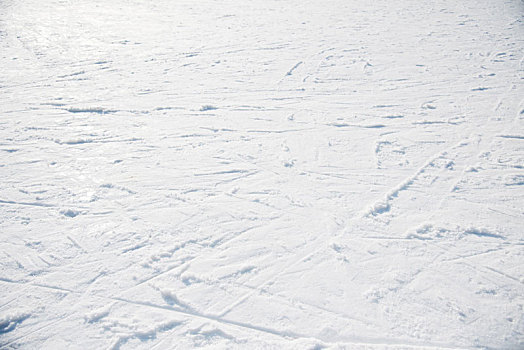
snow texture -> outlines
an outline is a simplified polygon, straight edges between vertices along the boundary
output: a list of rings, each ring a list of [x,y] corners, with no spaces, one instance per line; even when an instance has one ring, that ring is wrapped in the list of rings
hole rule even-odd
[[[430,349],[439,348],[524,349],[524,88],[524,3],[520,0],[361,1],[357,0],[209,0],[195,1],[143,0],[4,0],[0,6],[0,349],[168,349],[172,348],[379,349]]]

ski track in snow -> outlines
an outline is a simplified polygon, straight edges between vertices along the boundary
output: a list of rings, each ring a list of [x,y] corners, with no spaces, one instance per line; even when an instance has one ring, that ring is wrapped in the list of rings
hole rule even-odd
[[[465,348],[516,349],[524,347],[524,244],[522,236],[524,199],[524,88],[523,3],[519,1],[356,1],[140,1],[7,1],[0,3],[0,232],[0,348],[56,349],[283,348],[418,349]]]

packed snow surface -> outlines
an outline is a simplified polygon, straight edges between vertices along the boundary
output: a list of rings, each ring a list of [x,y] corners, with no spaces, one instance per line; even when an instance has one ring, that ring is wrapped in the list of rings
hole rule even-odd
[[[51,349],[289,348],[294,349],[346,348],[355,349],[489,348],[514,349],[524,348],[524,88],[524,3],[519,0],[438,0],[432,1],[286,0],[177,0],[6,0],[0,4],[0,348]]]

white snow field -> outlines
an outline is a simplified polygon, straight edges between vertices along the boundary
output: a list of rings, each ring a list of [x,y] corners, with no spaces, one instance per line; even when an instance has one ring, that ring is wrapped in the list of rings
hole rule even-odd
[[[433,1],[283,0],[2,0],[0,10],[0,349],[323,349],[524,349],[524,2],[520,0],[437,0]]]

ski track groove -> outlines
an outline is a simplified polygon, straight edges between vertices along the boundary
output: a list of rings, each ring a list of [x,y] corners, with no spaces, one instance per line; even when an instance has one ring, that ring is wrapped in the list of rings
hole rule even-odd
[[[471,142],[465,142],[471,138],[471,135],[448,147],[443,150],[428,158],[424,164],[413,174],[406,178],[397,185],[386,191],[386,204],[389,205],[398,195],[401,192],[408,189],[417,179],[420,174],[424,173],[426,169],[430,167],[436,160],[450,153],[452,149],[463,147],[471,144]],[[289,264],[277,274],[272,276],[268,279],[256,286],[253,291],[247,293],[231,304],[218,314],[222,317],[244,302],[257,292],[260,293],[265,285],[274,282],[274,280],[298,263],[307,259],[326,248],[322,245],[319,249],[300,257]],[[313,245],[323,237],[321,236],[308,244]],[[380,200],[371,205],[374,207],[381,202]],[[333,234],[333,238],[339,235],[337,234]],[[368,212],[363,215],[367,217],[369,212]],[[448,191],[446,197],[450,195]],[[432,265],[436,260],[435,260],[430,264]],[[444,249],[437,245],[440,249]],[[464,169],[468,166],[466,165]],[[512,278],[507,276],[505,277]]]
[[[253,325],[253,324],[227,319],[222,316],[211,315],[181,308],[174,308],[170,306],[157,305],[153,303],[137,301],[124,298],[102,296],[94,293],[89,296],[118,302],[164,310],[193,318],[200,319],[206,321],[212,321],[245,329],[252,331],[273,335],[285,339],[314,339],[318,342],[325,343],[325,341],[315,338],[311,336],[289,331],[281,331],[266,327]],[[372,346],[389,345],[428,348],[457,348],[451,345],[446,346],[425,344],[403,343],[393,339],[388,339],[391,343],[378,340],[374,342],[351,342],[345,341],[342,343],[355,345]],[[54,321],[9,341],[1,346],[7,346],[13,343],[29,336],[41,330],[65,321],[73,315],[69,315],[64,318],[60,318]],[[28,284],[35,287],[82,295],[82,292],[56,287],[47,286],[39,284]],[[1,281],[5,283],[26,284],[14,281],[10,281],[3,279]],[[294,307],[291,303],[289,306]]]
[[[447,147],[443,150],[427,158],[425,163],[413,174],[408,176],[397,185],[393,187],[385,193],[384,199],[375,201],[371,206],[367,206],[371,208],[364,212],[363,216],[368,217],[372,217],[377,216],[385,212],[389,212],[390,210],[391,204],[400,193],[409,189],[415,182],[421,174],[426,172],[427,169],[431,167],[434,162],[448,154],[453,149],[463,146],[465,141],[470,138],[467,137],[455,144]]]
[[[217,316],[180,309],[175,309],[167,306],[163,306],[145,302],[141,302],[120,298],[114,298],[100,297],[102,298],[116,301],[165,310],[195,318],[201,319],[205,321],[213,321],[246,329],[252,331],[263,333],[286,339],[313,339],[320,343],[326,343],[322,340],[311,336],[289,331],[279,331],[271,328],[253,325],[249,323],[242,322],[226,319],[221,316]],[[407,343],[394,339],[384,339],[388,342],[378,338],[375,342],[342,341],[343,344],[370,346],[392,346],[402,346],[427,349],[457,349],[457,347],[452,345],[440,345],[424,343],[424,344]]]
[[[472,163],[468,163],[466,162],[464,166],[460,175],[457,175],[458,180],[454,181],[454,183],[450,190],[446,192],[444,196],[441,200],[438,209],[442,209],[446,201],[448,201],[452,194],[454,188],[461,182],[463,178],[466,173],[465,171],[470,167]],[[497,136],[497,131],[492,132],[489,143],[484,147],[479,149],[475,156],[471,159],[477,160],[480,159],[480,155],[489,150],[493,149],[493,144]],[[501,97],[496,106],[495,111],[502,105],[503,98]],[[438,210],[432,213],[428,218],[430,220],[434,218]],[[512,89],[511,84],[507,91],[506,91],[504,95],[508,95],[508,94]],[[518,111],[516,114],[515,120],[517,120],[519,116]],[[480,139],[477,144],[479,147],[482,140]],[[472,139],[472,132],[467,139]],[[509,128],[509,126],[505,126],[505,128]]]
[[[51,322],[37,328],[28,332],[28,333],[24,334],[5,343],[4,344],[0,343],[0,348],[7,347],[7,346],[26,338],[31,335],[40,331],[48,328],[57,324],[64,322],[68,319],[74,315],[72,314],[71,314],[64,317],[59,317]]]
[[[300,300],[291,300],[284,296],[276,294],[266,290],[257,289],[257,287],[250,286],[245,283],[230,282],[229,284],[252,291],[257,292],[264,295],[270,295],[270,296],[278,299],[282,302],[295,309],[300,308],[294,304],[299,304],[304,306],[308,308],[311,308],[323,311],[344,319],[348,321],[356,321],[370,326],[373,323],[367,319],[356,318],[346,314],[337,312],[311,303]],[[206,283],[216,285],[218,289],[221,286],[216,282],[210,282],[206,281]]]
[[[49,59],[46,60],[45,50],[53,51],[52,40],[43,34],[42,29],[55,30],[56,24],[46,28],[46,23],[42,23],[40,26],[26,25],[24,34],[30,33],[29,37],[22,40],[22,36],[14,38],[22,48],[20,62],[23,60],[29,61],[28,54],[36,55],[38,62],[43,62],[35,67],[35,77],[20,75],[21,83],[0,86],[0,90],[9,96],[19,93],[34,99],[24,100],[15,105],[16,99],[9,106],[9,111],[5,112],[7,120],[1,127],[5,126],[6,133],[11,131],[17,132],[17,138],[24,134],[16,128],[8,129],[14,122],[24,126],[26,114],[22,114],[20,119],[17,115],[8,116],[15,112],[42,114],[44,118],[48,110],[55,110],[48,118],[56,118],[60,127],[55,131],[57,135],[70,133],[68,136],[83,132],[93,118],[105,118],[104,123],[99,122],[96,127],[113,127],[118,124],[103,124],[111,118],[118,118],[125,114],[125,117],[136,118],[143,117],[154,120],[157,115],[153,114],[157,109],[152,108],[137,109],[121,109],[117,102],[112,104],[114,98],[127,97],[109,92],[99,96],[87,96],[83,98],[85,101],[68,98],[68,102],[60,98],[55,105],[51,104],[47,107],[38,106],[38,98],[49,98],[51,95],[33,96],[37,92],[59,87],[66,93],[72,92],[66,88],[76,87],[77,82],[85,92],[89,92],[89,88],[100,88],[96,74],[103,75],[106,74],[118,82],[118,88],[124,91],[127,89],[132,92],[134,87],[137,91],[127,96],[138,101],[140,96],[149,95],[163,98],[180,98],[183,111],[176,115],[181,118],[201,118],[197,123],[199,128],[214,132],[210,134],[192,134],[190,131],[196,131],[193,125],[177,129],[176,132],[188,130],[187,134],[168,135],[168,131],[163,132],[161,142],[154,142],[148,138],[127,139],[123,134],[117,137],[91,137],[105,135],[105,132],[99,135],[91,135],[85,139],[80,135],[80,138],[65,139],[63,142],[57,139],[30,137],[29,139],[41,140],[33,143],[19,143],[21,152],[8,153],[6,159],[23,159],[29,152],[33,156],[43,139],[54,144],[41,150],[53,152],[58,156],[60,152],[83,152],[87,157],[94,154],[88,152],[95,148],[111,143],[123,148],[126,145],[141,143],[140,150],[135,145],[134,152],[141,152],[141,157],[145,162],[149,157],[156,157],[155,152],[184,152],[188,158],[204,149],[202,152],[219,149],[231,158],[223,157],[232,164],[228,166],[234,167],[234,170],[219,170],[227,166],[214,166],[210,162],[208,167],[191,167],[183,170],[187,171],[189,177],[199,178],[204,194],[200,193],[180,200],[189,203],[185,207],[192,213],[179,222],[169,225],[183,227],[184,234],[191,231],[191,224],[201,218],[208,226],[201,226],[210,231],[208,236],[182,241],[180,248],[166,253],[171,255],[164,259],[163,256],[155,266],[152,275],[123,289],[115,288],[116,296],[103,296],[100,292],[92,292],[94,287],[99,287],[96,281],[107,273],[116,280],[129,271],[131,274],[134,271],[132,267],[137,262],[131,260],[135,257],[133,249],[122,251],[122,245],[131,239],[125,236],[123,238],[103,238],[108,243],[117,239],[117,248],[103,248],[104,255],[93,260],[85,259],[87,253],[92,254],[96,252],[98,245],[89,240],[81,240],[81,236],[88,231],[75,231],[61,238],[67,239],[73,245],[67,244],[67,248],[58,247],[53,254],[40,256],[38,247],[30,246],[31,254],[28,263],[14,253],[6,255],[21,267],[17,272],[26,274],[18,281],[0,277],[0,282],[21,286],[16,292],[25,294],[27,290],[33,288],[54,293],[74,294],[79,296],[75,303],[93,298],[128,305],[128,311],[137,306],[174,312],[191,320],[214,322],[266,336],[275,336],[285,341],[302,338],[309,338],[325,344],[322,340],[307,335],[311,328],[299,331],[306,334],[278,329],[278,325],[266,327],[256,325],[258,319],[262,323],[266,316],[254,317],[255,322],[243,322],[240,315],[238,321],[227,317],[229,313],[242,307],[244,303],[257,294],[266,295],[295,310],[308,309],[311,312],[320,310],[348,321],[358,321],[367,325],[374,323],[369,320],[352,319],[350,316],[311,303],[286,297],[285,291],[282,295],[268,290],[273,288],[265,288],[283,279],[281,277],[296,272],[293,268],[303,263],[305,269],[301,266],[300,273],[312,265],[307,261],[327,249],[328,238],[343,239],[346,242],[351,240],[371,240],[376,242],[384,241],[384,246],[390,243],[388,241],[401,241],[397,244],[404,244],[403,242],[418,242],[421,246],[433,246],[439,252],[433,252],[436,256],[426,260],[426,264],[412,273],[392,293],[414,282],[424,270],[432,269],[439,263],[462,264],[480,273],[477,275],[490,278],[490,280],[503,280],[521,286],[524,282],[511,274],[497,268],[503,265],[494,264],[492,267],[485,263],[489,260],[477,264],[471,259],[475,257],[500,252],[520,244],[523,242],[515,242],[516,240],[497,237],[506,240],[502,243],[499,240],[486,242],[474,248],[478,251],[465,250],[458,244],[450,249],[450,240],[424,240],[411,237],[395,237],[393,233],[377,229],[369,236],[370,232],[361,229],[367,223],[372,221],[379,225],[390,222],[388,220],[397,222],[404,219],[403,216],[419,208],[424,201],[418,194],[434,194],[438,192],[442,196],[437,203],[430,205],[436,209],[424,215],[424,218],[418,222],[419,226],[425,221],[437,219],[439,214],[455,195],[452,190],[462,184],[462,181],[467,182],[466,169],[474,163],[467,161],[475,147],[479,148],[476,157],[470,158],[474,162],[480,159],[480,155],[487,150],[491,151],[495,146],[496,139],[509,142],[520,142],[524,138],[517,131],[520,116],[517,111],[512,127],[504,120],[506,133],[492,132],[495,123],[482,116],[480,126],[473,120],[476,117],[467,113],[464,126],[434,119],[444,116],[446,113],[455,113],[452,109],[445,109],[445,104],[457,96],[467,96],[466,106],[458,106],[457,112],[477,112],[467,104],[480,102],[478,96],[485,93],[493,98],[503,86],[496,83],[509,78],[497,78],[512,69],[513,63],[499,63],[507,59],[504,51],[500,59],[503,60],[494,64],[492,60],[499,59],[499,51],[503,49],[512,53],[520,50],[509,47],[508,43],[515,45],[520,41],[514,40],[510,43],[508,36],[489,52],[483,52],[480,44],[473,44],[461,50],[454,50],[464,56],[468,53],[471,66],[482,64],[481,68],[487,73],[496,71],[497,77],[495,82],[485,77],[480,80],[472,74],[477,74],[476,70],[467,70],[471,76],[460,76],[461,69],[466,64],[451,56],[457,54],[451,52],[437,65],[427,56],[409,57],[413,62],[406,60],[406,66],[402,65],[397,77],[390,73],[395,72],[395,64],[416,52],[417,46],[399,41],[398,47],[408,51],[398,53],[393,50],[392,66],[379,61],[385,58],[373,51],[378,48],[356,36],[350,46],[335,37],[332,38],[329,35],[338,33],[325,31],[323,34],[329,34],[316,44],[300,41],[299,35],[296,42],[288,42],[283,39],[288,33],[283,33],[283,38],[269,43],[258,44],[251,50],[245,47],[241,48],[242,44],[224,45],[222,41],[210,46],[201,43],[187,52],[174,52],[167,65],[162,66],[162,60],[168,60],[167,54],[161,53],[158,62],[126,67],[119,64],[125,63],[127,52],[112,46],[112,51],[104,57],[103,51],[99,58],[79,59],[68,63],[51,55]],[[364,133],[379,140],[376,133],[379,129],[378,118],[385,118],[380,113],[406,108],[406,118],[399,125],[389,121],[381,126],[390,133],[397,133],[402,127],[417,128],[427,128],[431,132],[447,132],[450,127],[456,127],[455,131],[457,136],[463,132],[473,130],[467,137],[458,137],[461,139],[457,144],[445,143],[442,151],[434,153],[439,147],[433,148],[428,157],[422,153],[415,164],[423,164],[417,168],[411,169],[407,175],[401,172],[393,173],[401,176],[395,177],[395,182],[399,177],[402,180],[395,185],[380,187],[379,191],[372,191],[372,196],[376,196],[378,199],[370,203],[358,203],[356,207],[361,210],[348,211],[345,215],[340,213],[343,210],[336,210],[334,213],[327,206],[321,206],[315,202],[322,201],[322,205],[329,200],[330,208],[337,208],[343,202],[342,198],[337,200],[315,190],[314,186],[328,182],[308,181],[307,183],[313,185],[307,190],[308,199],[293,195],[292,192],[280,191],[282,182],[284,185],[292,182],[293,177],[304,173],[336,178],[347,181],[355,181],[355,176],[333,173],[321,173],[324,169],[318,166],[318,146],[315,161],[310,161],[309,154],[305,155],[304,163],[297,162],[300,165],[288,168],[279,167],[281,164],[271,159],[268,160],[266,153],[272,151],[261,144],[275,146],[269,143],[279,137],[291,139],[296,136],[297,140],[292,141],[303,142],[299,137],[312,138],[313,133],[308,131],[317,131],[324,136],[335,135],[332,129],[343,129],[344,136],[354,137],[353,131],[347,129],[359,128]],[[253,230],[268,227],[272,221],[316,220],[312,218],[310,212],[314,212],[322,216],[322,223],[328,221],[330,227],[332,223],[335,228],[312,233],[319,234],[293,252],[286,245],[284,254],[279,256],[276,263],[261,267],[260,274],[243,276],[242,283],[233,278],[229,280],[223,277],[204,279],[204,283],[225,290],[231,286],[242,295],[233,298],[234,300],[227,299],[217,314],[209,312],[212,307],[204,308],[198,312],[189,307],[174,307],[147,301],[150,296],[146,294],[143,297],[146,301],[137,301],[134,294],[127,298],[124,294],[173,273],[175,278],[180,280],[183,273],[190,269],[192,264],[219,255],[222,251],[242,249],[233,244],[237,239],[246,238]],[[424,43],[433,34],[432,40],[439,43],[445,40],[455,40],[451,44],[465,43],[464,39],[473,35],[470,33],[474,24],[477,27],[487,20],[482,18],[454,18],[459,12],[468,15],[471,12],[478,15],[470,3],[461,3],[455,7],[450,4],[444,8],[444,4],[433,4],[430,10],[435,11],[444,21],[438,21],[438,24],[428,21],[428,35],[418,35],[418,42],[422,48]],[[191,90],[193,76],[187,83],[187,91],[170,92],[164,85],[149,89],[147,85],[138,87],[136,84],[140,78],[140,74],[152,79],[150,83],[153,85],[161,83],[154,78],[161,78],[154,75],[156,72],[152,67],[153,64],[170,70],[164,69],[165,80],[162,84],[178,79],[189,72],[195,74],[196,80],[212,72],[205,64],[208,60],[224,57],[224,62],[229,61],[226,72],[234,71],[234,74],[240,74],[244,69],[250,72],[249,76],[254,78],[248,81],[247,75],[238,77],[234,86],[227,91],[213,84],[212,78],[209,82],[209,87],[200,84],[197,89]],[[246,113],[245,115],[252,115],[247,113],[270,113],[290,114],[296,118],[294,126],[306,125],[308,128],[301,129],[289,127],[291,124],[287,121],[282,121],[270,114],[267,118],[256,121],[251,117],[253,124],[246,124],[228,134],[235,136],[224,136],[226,130],[220,127],[231,127],[228,125],[232,120],[225,116],[229,113]],[[54,272],[60,274],[64,268],[73,266],[79,262],[87,262],[89,268],[102,266],[103,270],[85,283],[83,280],[74,280],[63,285],[78,286],[71,289],[51,285],[54,283],[61,284],[60,276],[57,280],[54,279]],[[271,194],[259,192],[261,199],[254,200],[250,198],[255,192],[249,192],[244,196],[244,191],[237,194],[235,189],[232,193],[220,190],[227,185],[247,186],[252,179],[252,184],[269,183],[269,186],[278,184],[278,192],[274,197],[276,201],[266,200],[264,198],[271,198]],[[254,69],[256,66],[249,61],[240,67],[235,59],[240,51],[264,62],[265,67],[259,67],[268,71],[272,64],[278,63],[277,73],[269,79],[272,86],[260,89],[262,80],[259,82],[255,79],[266,76]],[[45,202],[13,201],[0,199],[0,207],[10,214],[17,211],[25,214],[37,207],[61,208],[62,203],[50,204]],[[129,196],[111,202],[114,205],[109,212],[100,217],[100,222],[123,213],[131,215],[135,213],[139,217],[140,211],[138,205],[144,205],[144,197],[135,196],[142,201],[139,203],[130,204]],[[72,311],[62,319],[49,321],[42,315],[42,322],[48,323],[38,327],[40,324],[36,324],[36,328],[3,344],[0,342],[0,347],[16,346],[19,341],[79,314]],[[415,336],[406,335],[403,344],[401,340],[376,338],[376,342],[348,342],[354,345],[372,346],[373,345],[417,347]],[[377,112],[365,117],[373,118],[367,125],[360,119],[356,122],[338,118],[335,120],[330,118],[343,116],[354,112],[347,109],[353,107],[357,115],[361,114],[361,109]],[[448,159],[463,165],[461,173],[456,168],[450,176],[442,176],[442,166],[432,165],[440,159]],[[433,86],[425,97],[421,94],[415,98],[424,98],[421,102],[419,110],[410,109],[410,97],[405,93],[414,91],[415,88],[424,91],[422,87]],[[256,147],[240,151],[246,153],[243,155],[232,149],[227,143],[239,142],[237,145],[244,145],[235,138],[246,137],[250,140],[241,142],[259,143],[258,153]],[[518,82],[510,84],[508,90],[495,102],[492,112],[504,113],[504,103]],[[251,222],[244,221],[239,208],[250,207],[250,203],[255,209],[251,211],[261,225],[247,227]],[[121,264],[119,270],[112,265],[109,272],[104,268],[104,260],[112,254],[121,255]],[[213,235],[213,225],[224,224],[224,227],[236,220],[242,223],[233,230],[221,229],[219,232],[224,232],[219,238]],[[357,22],[352,27],[345,26],[342,23],[333,23],[337,30],[360,30],[369,26],[374,30],[373,24]],[[29,160],[19,162],[6,161],[5,166],[13,166],[16,171],[28,164],[45,163],[47,159]],[[414,73],[403,73],[402,69],[408,69],[408,63],[411,65],[416,59],[416,65],[431,73],[418,77]],[[171,199],[171,197],[167,195],[162,198],[155,198],[147,204],[147,210],[152,211]],[[64,209],[79,211],[83,208],[85,217],[95,213],[89,212],[94,206],[90,204],[87,207],[79,207],[67,201],[64,204],[72,204]],[[145,68],[145,71],[136,70],[134,85],[126,86],[126,82],[133,80],[125,77],[128,68]],[[172,335],[178,328],[158,335],[159,338],[153,346],[156,348]],[[333,115],[315,115],[315,109],[321,109],[330,104],[333,108]],[[446,71],[438,81],[436,79],[440,65],[454,70],[453,79]],[[497,31],[489,27],[484,28],[487,34],[493,31],[497,38],[502,34],[509,36],[513,32],[506,29]],[[106,228],[115,232],[127,230],[130,225],[121,223]],[[137,241],[131,242],[151,248],[162,249],[154,245],[153,240]],[[35,240],[45,241],[44,238],[48,237],[56,238],[56,233],[35,235]],[[215,218],[209,218],[205,214],[209,211],[217,216],[229,216],[228,220],[221,221]],[[34,280],[31,280],[35,276],[27,274],[36,268],[23,266],[43,266]],[[452,347],[451,345],[432,345],[431,343],[420,345],[423,348],[434,348]],[[165,187],[151,185],[155,193],[166,193],[168,190]],[[468,30],[460,31],[455,22],[463,19]],[[434,177],[427,189],[422,173]],[[142,126],[150,127],[152,131],[159,126],[168,124],[142,123]],[[7,180],[14,191],[17,183],[16,180],[21,178],[11,175],[14,180]],[[405,195],[414,194],[414,202],[404,203]],[[441,34],[460,33],[459,40],[450,35],[450,39],[445,38]],[[28,226],[34,231],[40,223],[35,219]],[[168,72],[176,73],[177,69],[183,70],[189,65],[194,66],[179,74],[167,75]],[[66,219],[67,231],[70,227],[75,227],[71,217]],[[438,314],[443,312],[431,304],[419,304],[425,307],[433,308]],[[84,187],[84,181],[75,179],[74,187]],[[390,258],[374,256],[363,263]],[[171,141],[187,139],[187,144],[184,145],[184,141],[176,141],[176,145],[165,148]],[[271,50],[270,55],[255,56],[259,51]],[[202,110],[205,106],[218,106],[217,111]],[[62,67],[53,74],[46,74],[51,67]],[[58,256],[65,249],[72,249],[72,253],[65,256]],[[439,339],[439,337],[420,331],[428,339]],[[64,200],[65,196],[77,195],[73,189],[59,198]],[[299,16],[305,15],[300,8],[295,8],[293,13]],[[518,63],[521,69],[517,77],[521,78],[522,65],[524,61],[523,55]],[[463,84],[450,91],[445,87],[452,84]],[[115,348],[123,346],[128,339],[114,343]],[[232,212],[226,211],[229,203],[234,203],[235,209]],[[518,18],[504,23],[512,26],[520,21]],[[87,172],[87,168],[80,165],[75,168],[79,172]],[[390,14],[402,19],[398,7],[391,7],[399,12]],[[482,135],[476,145],[473,139],[475,133]],[[341,102],[349,96],[356,96],[355,101]],[[363,11],[363,19],[370,19],[367,16],[374,13]],[[282,61],[271,56],[287,53],[288,55],[282,55]],[[251,165],[249,169],[240,169],[242,163]],[[185,259],[175,256],[179,250],[184,254]],[[482,39],[482,43],[494,42],[496,39]],[[240,175],[226,180],[222,175]],[[17,140],[12,140],[4,144],[11,147]],[[146,55],[137,57],[137,59],[149,59],[152,57]],[[363,102],[356,102],[364,90]],[[385,47],[380,48],[381,51],[389,48],[390,43],[385,42]],[[44,242],[46,246],[40,249],[48,249],[52,242]],[[322,263],[331,257],[329,254],[322,257]],[[397,27],[386,28],[384,35]],[[391,175],[389,172],[378,173],[384,177]],[[65,45],[59,48],[67,53],[68,47]],[[18,297],[2,304],[3,308]],[[103,155],[108,159],[117,153],[111,152],[108,156]],[[11,245],[18,245],[18,241],[6,242]],[[99,38],[100,46],[108,44]],[[346,334],[343,329],[337,329],[337,333]],[[378,84],[376,86],[369,86],[366,81]],[[306,25],[298,31],[310,30]],[[73,155],[82,153],[72,153],[67,156],[74,160]],[[510,214],[488,208],[491,210],[510,216]],[[257,283],[248,284],[256,276]],[[14,65],[10,69],[17,71],[19,66]],[[155,166],[153,163],[147,163],[148,169]],[[488,235],[481,232],[478,236],[484,238]],[[410,15],[420,15],[415,9]],[[311,165],[311,170],[299,169]],[[162,153],[158,153],[157,160],[161,160]],[[17,25],[23,22],[15,17]],[[479,318],[467,321],[470,323],[476,322]],[[26,328],[17,329],[17,332],[23,332]],[[75,160],[79,163],[83,161],[81,157]],[[62,186],[63,191],[68,188],[67,184]],[[2,47],[9,49],[9,42]],[[7,50],[8,55],[17,51]],[[4,75],[12,79],[16,75]],[[422,119],[413,122],[415,116]],[[467,341],[473,341],[469,333]],[[247,157],[254,156],[252,163]],[[438,33],[445,28],[450,31]],[[279,14],[275,12],[273,15],[278,19]],[[362,184],[371,184],[362,179]],[[79,268],[74,271],[80,273],[83,271]],[[52,283],[37,283],[35,280]],[[192,212],[193,208],[198,207],[198,211]],[[350,169],[342,167],[341,172]],[[214,195],[216,199],[206,200]],[[521,217],[515,214],[513,220]],[[241,86],[241,94],[236,86]],[[441,138],[446,138],[445,134],[440,134]],[[118,332],[110,331],[118,337]],[[346,84],[354,91],[345,88]],[[278,314],[273,310],[272,317]],[[26,108],[14,108],[27,105]],[[4,164],[0,164],[0,169],[4,168]],[[215,177],[208,181],[206,177]],[[276,233],[288,233],[285,230]],[[36,259],[40,259],[45,265],[43,265]],[[414,344],[409,344],[409,340],[413,340]],[[184,30],[182,24],[180,27],[181,32]],[[14,220],[9,223],[14,227]],[[21,248],[25,241],[20,241]],[[73,289],[84,289],[82,292]],[[13,332],[10,336],[19,335]],[[0,39],[4,32],[0,31]],[[9,78],[1,81],[9,82]],[[4,197],[12,197],[8,193]],[[103,237],[103,233],[95,238]],[[289,65],[296,62],[290,69]],[[79,83],[85,77],[86,81]],[[130,168],[124,168],[123,173]],[[405,209],[398,215],[400,209]],[[514,306],[506,300],[509,306]],[[232,9],[232,13],[239,9]],[[390,91],[397,91],[391,95]],[[418,146],[416,141],[410,140]],[[268,180],[264,175],[272,178]],[[381,236],[381,234],[388,234],[388,236]],[[127,252],[133,253],[123,256]],[[320,12],[319,16],[326,15]],[[149,99],[148,102],[157,102]],[[461,252],[470,252],[467,255]],[[440,8],[441,15],[437,13]],[[145,47],[158,49],[158,47]],[[17,91],[15,88],[23,87]],[[10,173],[12,168],[7,168]],[[277,177],[281,182],[276,182]],[[262,37],[256,37],[263,41]],[[221,73],[220,68],[216,72]],[[248,103],[244,101],[254,100]],[[375,186],[375,178],[372,179]],[[176,240],[178,237],[170,237]],[[213,299],[217,306],[217,300]],[[43,134],[48,135],[51,131]],[[517,78],[510,78],[515,81]],[[420,300],[413,303],[420,303]],[[297,83],[300,80],[302,84]]]
[[[136,284],[125,290],[120,293],[123,294],[145,283],[149,282],[162,276],[176,269],[182,269],[183,271],[179,273],[181,273],[190,266],[192,262],[197,261],[203,255],[201,250],[198,254],[186,261],[185,261],[179,265],[176,265],[172,267]],[[240,231],[239,233],[233,236],[226,240],[220,240],[220,244],[213,246],[209,250],[209,245],[200,244],[203,250],[208,250],[213,251],[213,249],[219,247],[232,241],[238,238],[244,234],[250,231],[264,226],[265,225],[256,225]],[[222,237],[228,236],[228,234],[224,234]],[[179,248],[183,250],[183,247]]]
[[[413,182],[417,176],[421,174],[425,168],[429,167],[432,162],[442,156],[449,149],[459,146],[463,141],[463,140],[458,143],[450,147],[446,147],[443,151],[439,152],[434,156],[429,157],[425,164],[413,174],[409,176],[398,185],[394,186],[386,192],[387,199],[391,194],[400,192],[405,185]],[[273,282],[277,278],[286,272],[295,265],[315,255],[325,248],[324,244],[317,244],[321,247],[310,252],[307,252],[294,259],[289,263],[286,263],[284,268],[279,268],[280,272],[270,277],[255,287],[258,292],[266,285]],[[225,308],[219,314],[220,318],[224,316],[253,295],[256,291],[252,291],[245,294],[236,301]],[[325,239],[326,234],[319,235],[314,241],[308,243],[309,246],[313,246]],[[352,225],[349,223],[351,218],[345,228],[339,230],[339,233],[330,233],[333,238],[339,236],[340,231],[347,231]],[[366,213],[364,215],[360,214],[356,214],[353,218],[355,220],[361,219],[363,216],[367,216]]]
[[[89,297],[95,297],[113,301],[121,302],[136,305],[160,309],[196,318],[203,319],[207,321],[214,321],[239,327],[254,331],[275,335],[284,338],[291,338],[295,339],[300,338],[310,338],[308,337],[291,332],[286,332],[278,331],[273,329],[236,321],[224,319],[219,316],[215,316],[188,310],[185,310],[181,308],[176,309],[172,307],[145,302],[136,301],[124,298],[103,296],[95,294],[90,294]],[[17,282],[4,279],[0,279],[1,282],[15,284],[29,285],[35,287],[59,291],[66,293],[71,293],[79,295],[83,295],[82,292],[75,291],[68,289],[43,285],[41,284]],[[65,318],[61,318],[49,324],[47,324],[22,336],[15,338],[4,344],[1,346],[6,346],[24,338],[40,330],[48,327],[58,322],[66,321],[65,320],[72,315]]]

